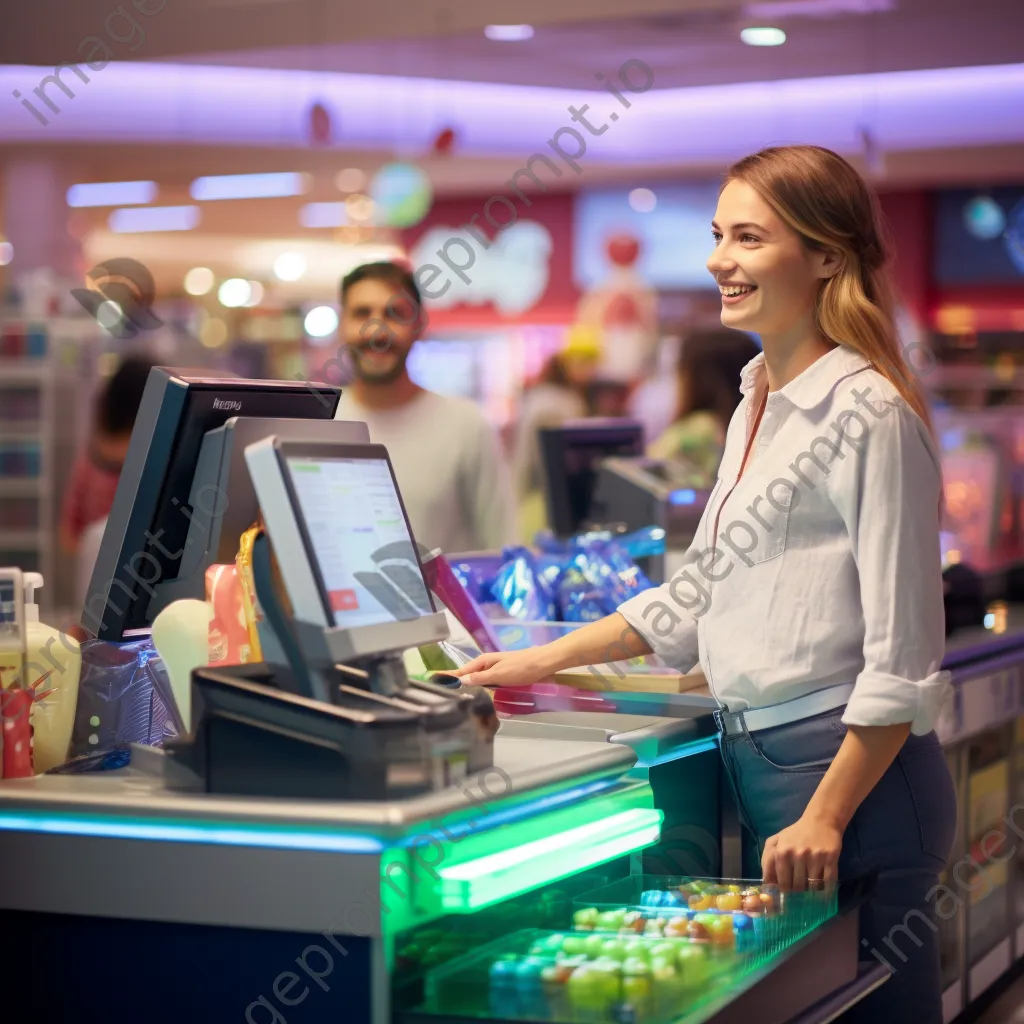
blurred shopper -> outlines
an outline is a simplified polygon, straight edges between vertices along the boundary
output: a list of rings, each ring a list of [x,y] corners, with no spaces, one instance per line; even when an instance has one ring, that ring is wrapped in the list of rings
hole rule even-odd
[[[129,356],[122,361],[114,373],[102,386],[96,400],[92,426],[86,448],[76,459],[63,503],[60,525],[60,543],[66,554],[77,553],[84,531],[106,519],[110,511],[149,373],[154,363],[144,356]]]
[[[513,460],[515,485],[518,502],[518,526],[520,539],[528,542],[546,523],[539,432],[542,428],[558,426],[568,421],[585,418],[589,412],[587,395],[601,352],[595,333],[588,328],[572,328],[569,333],[568,343],[562,350],[549,358],[537,380],[525,392],[515,439]]]
[[[683,339],[676,372],[678,404],[674,423],[648,447],[648,454],[654,458],[684,463],[694,471],[694,486],[704,486],[715,479],[724,449],[728,425],[741,399],[740,382],[742,369],[760,352],[758,345],[745,333],[721,327],[694,330]]]
[[[450,554],[499,548],[512,540],[513,513],[510,483],[497,436],[475,404],[462,398],[445,397],[421,388],[410,379],[406,364],[411,349],[420,336],[426,318],[413,275],[398,263],[383,262],[361,265],[344,278],[341,285],[342,338],[355,380],[341,396],[335,419],[364,421],[368,426],[372,441],[387,447],[417,542],[429,548],[438,547]]]
[[[893,971],[885,983],[842,1016],[845,1024],[884,1021],[940,1024],[944,1019],[936,907],[957,824],[956,793],[934,726],[951,692],[948,672],[940,671],[945,645],[939,534],[941,470],[925,398],[898,342],[876,198],[854,168],[837,154],[814,146],[768,148],[729,168],[712,227],[715,247],[707,264],[720,290],[723,324],[760,335],[764,351],[742,373],[743,399],[730,424],[719,485],[709,502],[682,570],[669,582],[626,601],[616,613],[535,650],[483,655],[456,672],[474,685],[523,685],[547,679],[560,669],[655,653],[686,673],[699,662],[721,709],[716,713],[723,762],[747,830],[743,877],[756,872],[785,891],[830,888],[839,881],[878,872],[860,912],[861,946]]]

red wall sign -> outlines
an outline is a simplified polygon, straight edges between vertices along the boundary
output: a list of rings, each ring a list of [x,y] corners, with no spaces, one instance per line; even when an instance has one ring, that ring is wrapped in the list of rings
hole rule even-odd
[[[569,323],[574,321],[579,294],[572,276],[573,195],[569,194],[529,195],[525,199],[510,189],[500,194],[437,200],[423,222],[403,232],[403,242],[411,256],[433,326],[449,327],[544,323]],[[431,293],[438,297],[431,303]]]

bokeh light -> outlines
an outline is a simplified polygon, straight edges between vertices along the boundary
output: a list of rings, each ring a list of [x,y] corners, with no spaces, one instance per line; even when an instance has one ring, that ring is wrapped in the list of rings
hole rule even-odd
[[[244,306],[249,302],[252,292],[250,282],[239,278],[232,278],[223,282],[218,291],[218,298],[221,304],[229,308],[236,308]]]
[[[999,237],[1006,228],[1006,217],[1000,205],[989,196],[976,196],[965,204],[963,215],[965,227],[970,234],[980,239],[989,240]]]
[[[303,277],[307,269],[307,262],[305,257],[299,253],[288,252],[278,256],[274,264],[274,272],[276,277],[282,281],[292,282],[297,281]]]
[[[193,267],[184,277],[184,289],[191,296],[201,296],[210,292],[215,282],[215,276],[211,269],[204,267]]]
[[[304,330],[311,338],[321,338],[328,337],[337,330],[339,319],[336,310],[330,306],[318,306],[308,312],[304,321]]]

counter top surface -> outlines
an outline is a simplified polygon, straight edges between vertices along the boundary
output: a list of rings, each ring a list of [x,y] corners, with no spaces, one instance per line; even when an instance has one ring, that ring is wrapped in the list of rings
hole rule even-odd
[[[25,811],[221,821],[321,828],[333,826],[377,833],[403,832],[433,819],[461,811],[469,813],[481,802],[499,804],[531,791],[570,785],[581,780],[625,775],[637,759],[630,747],[606,742],[579,742],[498,736],[495,741],[495,769],[469,778],[461,785],[403,801],[324,801],[225,796],[171,789],[156,771],[133,767],[114,772],[73,775],[46,775],[0,783],[0,815]],[[151,759],[157,765],[164,755],[155,752]]]

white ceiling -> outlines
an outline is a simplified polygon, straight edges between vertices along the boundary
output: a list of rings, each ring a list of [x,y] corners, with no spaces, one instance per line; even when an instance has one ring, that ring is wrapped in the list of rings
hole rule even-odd
[[[196,54],[186,59],[202,63],[379,74],[592,89],[595,69],[614,69],[630,57],[642,60],[653,68],[658,88],[899,70],[1016,63],[1024,59],[1024,0],[771,0],[761,4],[678,4],[673,11],[645,14],[635,8],[628,16],[539,25],[532,40],[507,44],[487,39],[479,29],[436,38],[401,36],[398,24],[395,38],[333,44],[286,46]],[[762,8],[787,10],[769,21],[787,31],[787,44],[777,48],[749,48],[738,39],[741,28],[768,20],[747,12]],[[860,15],[841,10],[824,17],[822,4],[850,7],[861,5],[890,8]],[[817,16],[799,13],[803,4]]]
[[[118,60],[189,60],[212,63],[581,87],[591,85],[594,67],[617,66],[628,57],[641,59],[655,68],[659,87],[905,69],[1009,63],[1024,60],[1024,4],[1019,0],[651,0],[379,0],[360,4],[345,0],[125,0],[129,11],[155,10],[155,14],[134,13],[145,35],[130,52],[128,43],[110,42]],[[54,64],[74,58],[82,41],[93,35],[104,38],[111,0],[5,0],[4,30],[0,37],[0,64]],[[737,40],[741,26],[767,23],[785,27],[790,40],[780,49],[751,49]],[[536,25],[535,38],[521,43],[499,43],[483,38],[482,27],[490,23],[524,23]],[[115,19],[112,32],[128,37],[131,30]]]

